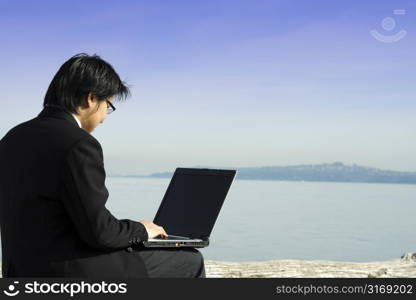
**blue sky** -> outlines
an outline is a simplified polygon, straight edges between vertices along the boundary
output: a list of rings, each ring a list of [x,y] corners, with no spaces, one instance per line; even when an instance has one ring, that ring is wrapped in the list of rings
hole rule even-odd
[[[34,117],[40,112],[45,92],[52,78],[61,64],[74,54],[82,52],[99,55],[113,65],[121,77],[131,85],[132,97],[123,103],[116,103],[117,111],[92,133],[103,145],[107,174],[144,174],[160,171],[171,171],[176,167],[202,165],[240,167],[275,165],[312,164],[337,161],[394,170],[416,171],[415,56],[416,1],[307,1],[178,1],[154,1],[0,1],[0,87],[2,92],[0,118],[0,137],[12,127]],[[374,38],[369,32],[374,29],[389,37],[405,29],[407,36],[394,43],[385,43]],[[381,22],[390,16],[395,22],[395,28],[387,31]],[[394,9],[406,9],[406,14],[393,14]]]

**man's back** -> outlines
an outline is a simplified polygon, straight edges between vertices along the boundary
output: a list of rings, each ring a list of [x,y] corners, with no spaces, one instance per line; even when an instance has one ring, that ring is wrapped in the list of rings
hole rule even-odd
[[[110,253],[117,249],[129,246],[127,237],[123,240],[116,240],[120,224],[115,224],[116,220],[104,207],[108,194],[103,182],[105,177],[103,169],[99,170],[102,165],[102,156],[101,147],[94,137],[79,127],[73,116],[66,112],[55,108],[45,108],[39,116],[12,129],[0,142],[0,220],[2,244],[3,277],[22,276],[69,276],[68,264],[80,263],[80,259],[87,259],[91,257]],[[85,189],[94,188],[93,194],[81,195],[82,183],[77,180],[92,180]],[[123,231],[127,236],[144,235],[140,226]],[[78,178],[70,178],[78,175],[75,170],[79,167],[82,171],[84,166],[92,169],[91,177],[80,174]],[[109,232],[105,242],[97,237],[99,231]],[[95,207],[84,210],[82,203],[92,202]],[[120,220],[128,227],[134,227],[126,220]],[[88,160],[89,148],[94,155]],[[91,214],[97,215],[96,220],[92,220]],[[84,271],[77,275],[89,275]],[[136,263],[137,273],[141,269]],[[79,197],[81,205],[76,206]],[[91,221],[100,224],[87,224]],[[78,150],[72,154],[74,148]]]

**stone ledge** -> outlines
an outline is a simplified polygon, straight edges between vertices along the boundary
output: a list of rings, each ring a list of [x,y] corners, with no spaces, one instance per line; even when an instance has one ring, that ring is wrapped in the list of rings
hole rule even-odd
[[[416,261],[390,260],[392,261],[359,263],[349,262],[327,261],[282,260],[276,260],[260,262],[233,262],[205,261],[206,271],[208,278],[338,278],[373,278],[377,277],[390,278],[407,278],[411,277],[416,278]]]

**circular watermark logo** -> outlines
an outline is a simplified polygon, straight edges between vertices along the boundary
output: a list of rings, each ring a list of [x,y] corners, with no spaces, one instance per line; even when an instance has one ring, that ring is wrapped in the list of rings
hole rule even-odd
[[[388,34],[382,33],[381,33],[376,29],[371,30],[370,33],[375,39],[381,42],[386,43],[393,43],[397,42],[401,40],[407,35],[407,31],[402,29],[400,30],[396,33],[395,34],[391,33],[396,27],[396,20],[392,17],[386,17],[381,21],[381,25],[382,29]],[[404,15],[406,14],[406,10],[402,9],[395,9],[393,12],[394,15]]]
[[[10,296],[15,296],[19,294],[20,292],[16,287],[19,283],[19,281],[14,281],[13,284],[10,284],[7,289],[3,291],[5,295]]]

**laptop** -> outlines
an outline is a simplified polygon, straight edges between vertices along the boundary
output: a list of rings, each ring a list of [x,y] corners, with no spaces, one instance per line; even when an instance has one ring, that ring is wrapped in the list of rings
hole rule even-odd
[[[203,169],[195,168],[177,168],[174,173],[157,212],[153,222],[158,225],[163,227],[168,234],[168,238],[153,238],[143,242],[144,247],[187,247],[200,248],[209,246],[209,238],[224,201],[236,174],[236,170]]]

